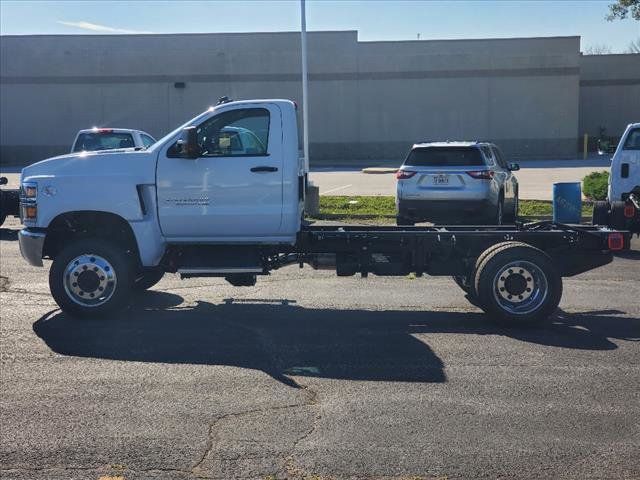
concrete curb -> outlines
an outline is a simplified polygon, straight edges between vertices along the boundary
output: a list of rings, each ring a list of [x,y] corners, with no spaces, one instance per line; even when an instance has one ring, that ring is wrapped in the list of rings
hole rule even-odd
[[[396,173],[398,169],[399,168],[381,167],[367,167],[362,169],[362,173],[369,174],[389,174]]]

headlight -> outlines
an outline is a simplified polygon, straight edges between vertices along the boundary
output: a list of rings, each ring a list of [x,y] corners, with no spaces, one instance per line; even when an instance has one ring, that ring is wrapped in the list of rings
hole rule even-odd
[[[21,185],[21,199],[31,199],[35,200],[37,197],[37,184],[35,183],[26,182]]]
[[[20,216],[23,223],[26,221],[31,222],[35,222],[37,219],[37,183],[25,182],[21,184],[20,191]]]

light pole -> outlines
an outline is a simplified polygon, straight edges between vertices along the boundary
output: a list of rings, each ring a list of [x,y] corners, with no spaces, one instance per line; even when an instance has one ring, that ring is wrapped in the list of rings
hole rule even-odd
[[[306,21],[305,0],[300,0],[301,12],[301,47],[302,69],[302,96],[303,118],[303,151],[305,162],[306,172],[309,168],[309,151],[308,120],[308,84],[307,61],[307,49],[306,26]]]

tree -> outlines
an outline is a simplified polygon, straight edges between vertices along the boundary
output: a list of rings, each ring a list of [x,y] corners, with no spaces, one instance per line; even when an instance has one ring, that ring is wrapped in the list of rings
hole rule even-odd
[[[589,55],[603,55],[612,53],[611,47],[605,44],[594,44],[585,48],[584,54]]]
[[[633,41],[631,41],[627,49],[626,53],[633,53],[640,54],[640,36],[637,40]]]
[[[633,19],[640,21],[640,0],[616,0],[615,3],[611,3],[609,6],[609,13],[606,17],[608,21],[612,21],[618,19],[625,19],[630,14]]]

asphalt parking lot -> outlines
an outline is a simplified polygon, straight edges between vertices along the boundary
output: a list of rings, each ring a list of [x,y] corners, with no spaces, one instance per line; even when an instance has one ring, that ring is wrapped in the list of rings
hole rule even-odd
[[[47,270],[27,266],[19,256],[16,238],[17,221],[11,218],[0,232],[0,345],[2,368],[0,466],[2,479],[196,478],[243,479],[432,479],[485,478],[640,479],[640,242],[634,240],[635,251],[607,266],[565,281],[564,299],[552,325],[544,329],[508,330],[493,327],[448,278],[337,278],[330,273],[286,268],[248,288],[234,288],[220,279],[181,280],[170,274],[152,291],[140,295],[131,310],[104,320],[74,320],[59,312],[48,293]]]

